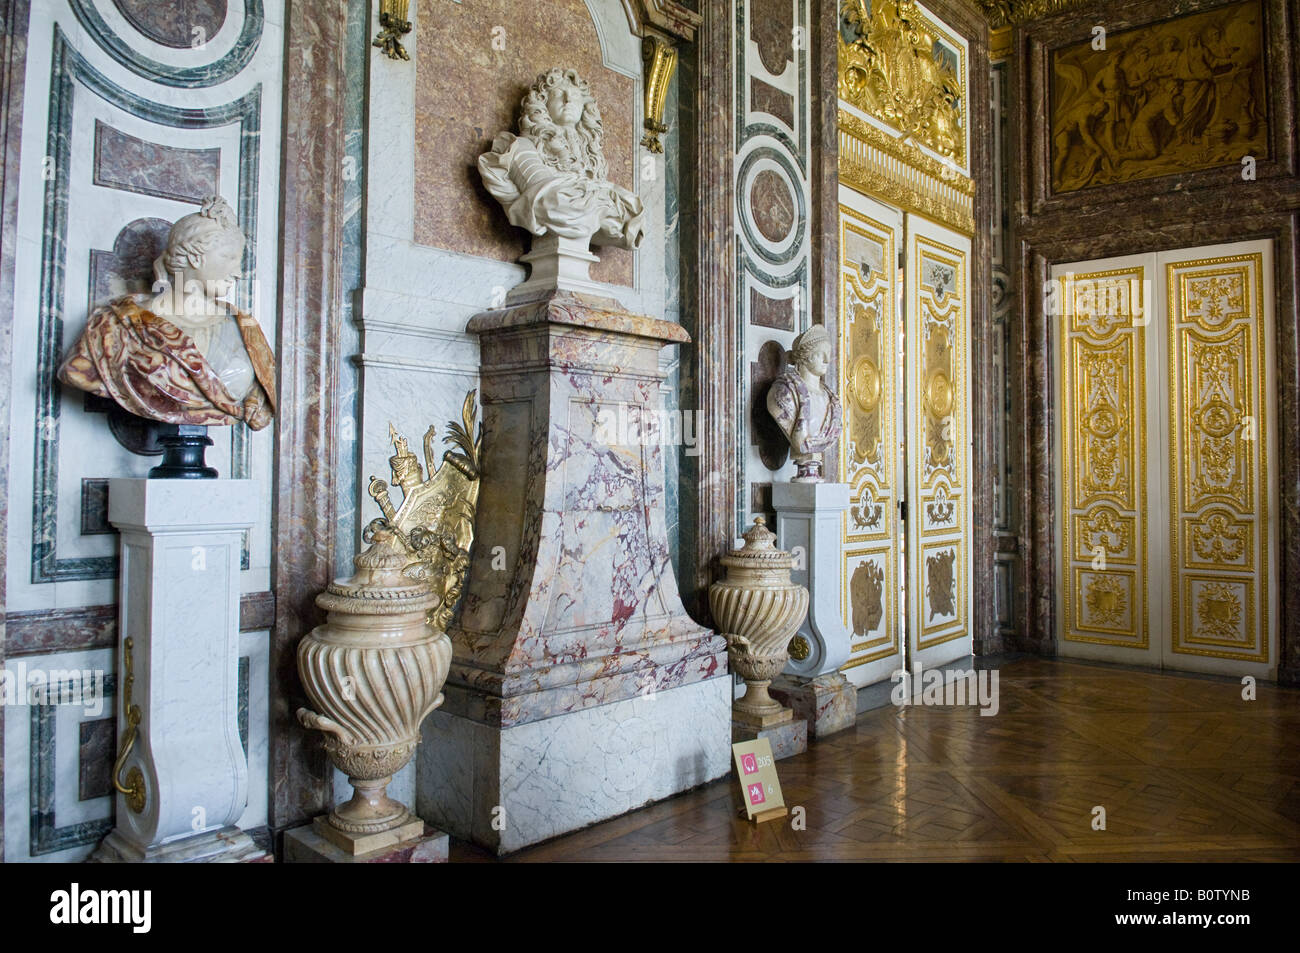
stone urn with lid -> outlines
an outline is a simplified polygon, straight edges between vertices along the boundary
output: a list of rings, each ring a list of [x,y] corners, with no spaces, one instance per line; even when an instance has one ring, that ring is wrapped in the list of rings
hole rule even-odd
[[[767,528],[761,515],[744,535],[745,545],[720,558],[728,577],[710,586],[709,599],[714,621],[727,640],[730,666],[746,680],[746,694],[733,704],[733,722],[760,729],[790,721],[794,713],[777,702],[767,693],[770,682],[787,664],[790,642],[808,612],[809,594],[805,587],[792,583],[790,576],[795,557],[775,547],[776,535]]]
[[[367,531],[373,545],[355,557],[355,576],[331,584],[315,601],[328,613],[327,622],[304,637],[298,648],[298,670],[312,709],[300,708],[296,714],[305,727],[325,732],[325,749],[335,765],[348,775],[355,796],[316,821],[316,832],[351,854],[361,854],[422,835],[425,823],[385,792],[393,774],[403,767],[417,749],[421,721],[443,701],[442,690],[453,654],[449,638],[430,624],[428,614],[442,602],[425,582],[410,577],[411,556],[397,543],[393,529],[381,526]]]

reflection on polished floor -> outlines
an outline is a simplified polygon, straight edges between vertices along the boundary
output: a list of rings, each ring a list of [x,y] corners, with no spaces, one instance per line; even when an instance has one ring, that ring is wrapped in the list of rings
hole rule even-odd
[[[978,708],[884,707],[861,715],[855,726],[778,765],[787,804],[806,808],[807,830],[792,830],[789,819],[753,826],[736,817],[741,800],[730,778],[513,855],[517,861],[1300,861],[1300,691],[1260,683],[1255,701],[1243,701],[1241,683],[1233,679],[1161,674],[1073,662],[1022,657],[1000,666],[1000,713],[981,718]],[[452,844],[452,861],[489,860],[489,855],[470,845]],[[1106,810],[1106,830],[1092,829],[1096,806]]]

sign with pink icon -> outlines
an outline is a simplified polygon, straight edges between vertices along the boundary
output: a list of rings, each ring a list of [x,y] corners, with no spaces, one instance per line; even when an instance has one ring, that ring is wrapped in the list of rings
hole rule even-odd
[[[781,791],[769,740],[765,736],[754,740],[733,744],[733,753],[737,774],[740,781],[747,819],[757,822],[786,816],[787,812]]]

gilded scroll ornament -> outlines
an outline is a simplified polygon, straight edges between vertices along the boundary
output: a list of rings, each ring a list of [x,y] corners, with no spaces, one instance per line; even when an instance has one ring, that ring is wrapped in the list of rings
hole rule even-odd
[[[852,624],[853,634],[858,637],[867,636],[878,628],[883,617],[883,599],[885,574],[883,568],[871,561],[862,561],[854,571],[850,583],[850,589],[852,604]]]
[[[114,789],[123,795],[129,809],[136,814],[142,813],[146,804],[146,787],[143,773],[138,765],[132,766],[126,775],[125,781],[121,780],[122,770],[134,747],[143,715],[141,707],[133,702],[134,678],[133,654],[134,638],[126,637],[123,647],[123,710],[127,728],[121,740],[120,751],[112,772],[112,781]]]
[[[1200,588],[1197,604],[1197,614],[1200,624],[1198,635],[1215,639],[1241,640],[1240,627],[1242,611],[1241,601],[1229,585],[1214,583],[1207,583]]]
[[[925,463],[927,478],[934,470],[951,473],[955,423],[954,417],[953,354],[948,328],[943,324],[935,324],[934,313],[927,313],[924,364],[926,375],[922,396],[926,412],[925,427]]]
[[[675,47],[663,38],[655,35],[648,35],[642,39],[642,56],[644,72],[644,126],[646,131],[640,144],[651,153],[662,154],[664,149],[659,136],[668,132],[668,126],[662,122],[667,91],[677,64],[678,53]]]
[[[965,162],[965,138],[962,115],[963,93],[957,52],[942,42],[926,23],[914,0],[845,0],[840,4],[839,95],[855,106],[921,142],[940,155]]]
[[[1246,550],[1248,531],[1246,526],[1235,524],[1230,514],[1224,511],[1214,511],[1207,514],[1203,521],[1189,521],[1188,526],[1192,548],[1198,560],[1202,562],[1224,565],[1239,564]]]
[[[847,383],[849,402],[847,415],[850,433],[850,444],[854,464],[870,463],[879,468],[883,439],[883,423],[881,411],[881,402],[884,386],[881,372],[882,358],[882,337],[879,320],[879,304],[874,302],[869,305],[858,303],[853,313],[849,334],[850,338],[849,360],[851,368]]]
[[[1001,29],[1013,24],[1019,24],[1073,10],[1094,4],[1095,0],[977,0],[992,28]]]
[[[1109,627],[1120,627],[1124,623],[1128,608],[1124,584],[1114,577],[1101,575],[1094,575],[1086,588],[1086,602],[1093,624]]]
[[[1051,60],[1052,188],[1057,192],[1236,164],[1247,154],[1258,158],[1268,156],[1262,18],[1258,0],[1253,0],[1107,35],[1105,51],[1096,51],[1088,40],[1054,51]]]

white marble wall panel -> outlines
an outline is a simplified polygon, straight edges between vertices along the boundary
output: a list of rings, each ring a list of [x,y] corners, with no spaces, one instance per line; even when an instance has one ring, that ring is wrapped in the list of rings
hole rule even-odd
[[[282,41],[283,0],[264,0],[260,37],[249,63],[232,77],[212,85],[184,87],[157,82],[115,59],[86,16],[99,16],[111,36],[134,56],[168,67],[207,66],[229,56],[244,28],[243,3],[233,0],[224,24],[202,50],[174,50],[150,40],[125,21],[110,0],[54,0],[32,4],[23,105],[21,180],[17,225],[14,349],[10,426],[26,439],[13,439],[9,495],[7,599],[10,611],[106,604],[115,601],[115,577],[99,563],[50,578],[31,567],[42,463],[30,436],[43,434],[57,446],[47,483],[57,514],[52,536],[59,561],[111,558],[117,544],[115,535],[80,535],[81,479],[143,475],[157,460],[128,454],[109,434],[104,415],[83,413],[81,393],[62,387],[59,414],[47,415],[38,397],[40,381],[50,372],[40,361],[42,299],[49,267],[47,185],[53,176],[64,190],[67,212],[66,245],[54,272],[62,294],[62,336],[49,350],[60,358],[84,327],[88,311],[88,264],[91,249],[111,249],[117,232],[133,219],[155,217],[171,221],[198,208],[184,201],[112,188],[93,181],[94,133],[96,120],[151,143],[220,150],[220,192],[239,209],[242,194],[257,226],[254,266],[240,293],[240,303],[258,316],[274,349],[278,262],[275,238],[278,200],[280,98],[278,94]],[[270,482],[273,431],[247,435],[247,453],[232,446],[230,428],[213,428],[209,462],[227,476],[235,476],[236,458],[250,477]],[[270,490],[263,488],[263,518],[250,534],[248,568],[242,575],[244,592],[269,589],[270,543]],[[73,78],[70,103],[51,85],[51,72],[60,42],[71,49],[98,79]],[[250,97],[257,102],[249,125],[201,118]],[[61,168],[50,152],[51,125],[62,115],[67,116],[68,168]],[[182,109],[192,118],[176,120]]]
[[[111,437],[104,414],[86,414],[80,392],[61,387],[51,396],[52,369],[83,328],[90,307],[90,252],[110,250],[123,225],[143,217],[173,221],[198,206],[168,193],[168,175],[151,165],[133,165],[126,188],[95,181],[96,122],[150,144],[216,151],[220,193],[235,206],[247,230],[256,229],[237,302],[258,317],[274,350],[276,323],[283,0],[230,0],[222,26],[200,45],[175,49],[149,39],[122,16],[112,0],[42,0],[31,4],[22,110],[21,178],[16,227],[14,366],[10,395],[11,467],[9,479],[6,595],[9,612],[114,604],[117,584],[110,564],[118,543],[116,534],[81,535],[81,479],[141,476],[158,460],[130,455]],[[56,827],[101,823],[111,817],[111,798],[78,799],[77,722],[62,706],[53,714],[51,755],[31,750],[32,710],[21,706],[5,712],[6,860],[80,860],[98,838],[32,857],[31,781],[47,769]],[[247,538],[247,568],[239,574],[242,592],[270,589],[273,426],[257,434],[213,427],[208,459],[225,477],[246,476],[258,482],[258,521]],[[250,800],[241,822],[250,828],[266,822],[267,680],[266,633],[241,634],[251,686],[248,702]],[[114,652],[76,652],[9,660],[48,667],[98,664],[114,675]],[[53,542],[59,570],[37,569],[36,541]],[[61,209],[63,228],[51,227]]]

